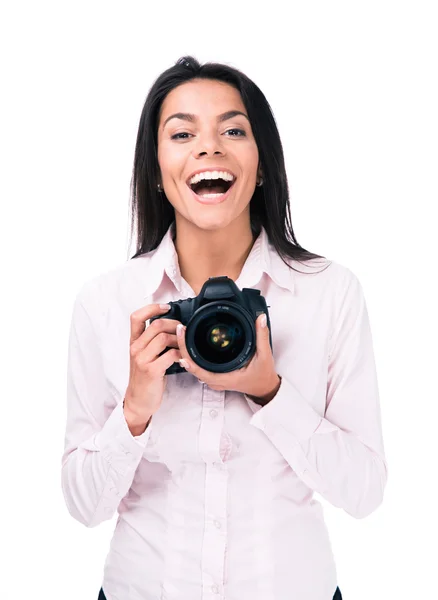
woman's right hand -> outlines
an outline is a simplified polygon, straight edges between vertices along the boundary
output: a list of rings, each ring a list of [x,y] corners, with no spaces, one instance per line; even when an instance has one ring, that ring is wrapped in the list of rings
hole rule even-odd
[[[123,406],[125,418],[132,435],[139,435],[144,432],[152,416],[160,407],[166,383],[165,371],[175,362],[182,358],[178,345],[176,334],[176,328],[180,321],[172,319],[156,319],[146,328],[144,322],[152,317],[168,312],[171,306],[162,309],[159,304],[149,304],[130,314],[131,325],[130,348],[130,375]],[[159,356],[168,347],[173,348]]]

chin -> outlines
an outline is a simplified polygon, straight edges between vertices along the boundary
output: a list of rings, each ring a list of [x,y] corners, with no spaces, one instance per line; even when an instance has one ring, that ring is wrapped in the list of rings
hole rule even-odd
[[[213,215],[209,217],[200,218],[198,217],[192,221],[193,223],[200,228],[204,230],[214,231],[223,229],[231,223],[232,219],[214,217]]]
[[[202,229],[212,230],[216,230],[221,229],[229,225],[233,220],[229,215],[222,214],[218,214],[218,211],[211,211],[209,215],[207,212],[202,210],[193,215],[189,215],[188,220],[193,224]]]

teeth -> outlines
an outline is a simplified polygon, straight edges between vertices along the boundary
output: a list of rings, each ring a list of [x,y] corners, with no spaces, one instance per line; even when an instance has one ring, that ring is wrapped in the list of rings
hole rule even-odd
[[[223,193],[216,193],[214,194],[200,194],[200,197],[205,198],[214,198],[219,197],[225,194]]]
[[[206,172],[199,173],[194,176],[189,180],[189,185],[193,185],[197,183],[202,180],[211,179],[221,179],[232,182],[234,179],[233,175],[225,171],[204,171]]]

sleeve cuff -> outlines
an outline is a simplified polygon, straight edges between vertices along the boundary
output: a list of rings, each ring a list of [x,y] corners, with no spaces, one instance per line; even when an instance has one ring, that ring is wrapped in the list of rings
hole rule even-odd
[[[99,433],[95,435],[95,447],[100,451],[116,472],[123,474],[132,468],[136,468],[142,456],[151,432],[151,423],[147,428],[140,436],[133,436],[130,431],[123,412],[123,401],[120,401],[116,406]]]
[[[327,433],[338,430],[338,428],[323,417],[309,404],[292,383],[287,380],[282,375],[282,381],[276,396],[265,406],[258,405],[245,396],[254,413],[250,420],[250,424],[256,427],[265,433],[297,474],[310,488],[322,493],[326,490],[325,482],[307,458],[305,450],[308,442],[313,435]]]
[[[282,376],[281,384],[275,397],[265,406],[259,406],[245,394],[246,399],[254,413],[249,423],[269,435],[274,435],[279,428],[284,429],[298,441],[306,441],[315,433],[326,433],[337,430],[337,427],[326,420],[309,404],[292,383]]]

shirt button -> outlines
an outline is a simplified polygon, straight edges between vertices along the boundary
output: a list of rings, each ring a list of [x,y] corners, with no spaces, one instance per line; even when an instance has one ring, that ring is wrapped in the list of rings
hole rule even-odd
[[[214,584],[211,588],[211,589],[214,594],[218,594],[219,592],[219,590],[217,586],[215,585]]]
[[[217,529],[221,529],[221,523],[219,521],[216,520],[215,519],[214,524]]]
[[[218,415],[218,411],[214,409],[210,410],[210,415],[212,419],[216,418]]]

